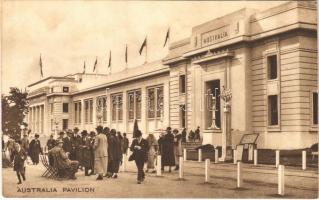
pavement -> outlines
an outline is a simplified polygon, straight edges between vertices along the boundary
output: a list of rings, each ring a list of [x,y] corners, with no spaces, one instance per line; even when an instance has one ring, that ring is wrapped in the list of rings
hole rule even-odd
[[[187,161],[184,164],[184,175],[183,179],[179,179],[178,171],[167,172],[166,168],[161,177],[155,174],[147,173],[145,182],[140,185],[136,183],[136,168],[134,162],[128,162],[126,172],[119,172],[119,179],[105,179],[101,181],[96,181],[96,176],[84,176],[84,172],[80,170],[77,174],[77,180],[65,180],[61,181],[40,177],[44,171],[44,167],[40,165],[27,165],[27,181],[20,185],[17,185],[17,179],[12,168],[7,168],[3,169],[3,196],[8,197],[84,197],[125,198],[129,197],[133,198],[290,198],[318,198],[318,172],[315,168],[304,170],[293,167],[286,167],[285,172],[285,196],[277,196],[277,170],[275,166],[263,165],[254,166],[251,164],[242,164],[243,187],[236,189],[237,165],[229,163],[210,164],[210,181],[205,184],[205,162]]]

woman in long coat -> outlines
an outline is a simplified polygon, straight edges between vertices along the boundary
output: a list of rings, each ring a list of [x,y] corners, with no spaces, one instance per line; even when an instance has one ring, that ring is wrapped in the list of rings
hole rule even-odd
[[[164,172],[164,166],[169,166],[169,172],[171,172],[171,166],[174,166],[175,164],[174,145],[174,136],[171,132],[171,128],[169,126],[166,131],[167,133],[163,136],[161,137],[159,142],[161,146],[160,147],[162,166],[163,167],[161,167]]]
[[[122,161],[122,153],[121,144],[119,139],[116,135],[116,130],[114,129],[112,129],[110,133],[109,141],[109,145],[108,149],[109,153],[109,157],[111,166],[111,175],[109,175],[113,178],[117,178],[118,176],[117,174],[119,170],[119,166],[121,161]]]
[[[103,174],[105,174],[107,170],[108,152],[108,143],[106,135],[102,133],[103,129],[103,127],[102,126],[98,126],[96,129],[96,130],[98,134],[95,138],[94,147],[95,153],[94,151],[95,157],[94,170],[98,175],[97,180],[103,180]]]
[[[33,163],[37,165],[39,162],[39,156],[40,152],[42,155],[42,150],[41,145],[39,139],[38,141],[39,135],[37,134],[35,134],[35,139],[34,139],[30,142],[29,149],[29,155]]]
[[[146,139],[148,143],[149,151],[148,149],[147,162],[147,169],[146,171],[147,173],[149,169],[153,169],[152,172],[153,173],[155,173],[155,166],[156,154],[158,150],[158,143],[156,139],[153,134],[149,134],[149,135]]]

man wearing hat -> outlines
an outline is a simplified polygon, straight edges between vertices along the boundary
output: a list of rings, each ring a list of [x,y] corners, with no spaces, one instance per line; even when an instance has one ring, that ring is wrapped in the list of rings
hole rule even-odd
[[[47,142],[47,147],[48,151],[55,147],[56,146],[56,142],[53,137],[53,135],[50,135],[50,137]],[[49,161],[49,165],[52,166],[53,166],[53,158],[52,156],[48,156]]]
[[[30,142],[29,149],[29,155],[34,165],[37,165],[39,162],[39,155],[40,153],[43,154],[40,142],[38,138],[39,138],[39,134],[35,134],[35,139],[34,139]]]
[[[75,158],[73,159],[79,161],[81,167],[82,167],[81,164],[81,150],[80,145],[81,147],[82,140],[81,136],[79,134],[79,130],[76,126],[73,130],[73,133],[71,139],[72,148],[72,152],[73,156],[71,157]]]
[[[54,158],[56,163],[56,167],[58,168],[58,175],[61,177],[66,177],[70,179],[76,179],[75,174],[77,172],[78,166],[78,161],[74,161],[69,159],[68,156],[69,153],[66,153],[63,149],[63,141],[61,140],[57,140],[57,145],[48,152],[48,155],[53,157]]]
[[[71,154],[72,153],[72,149],[71,136],[72,133],[71,132],[67,132],[67,136],[62,139],[63,143],[63,150],[67,153],[69,153],[70,159],[74,159]],[[62,133],[64,134],[63,131]]]
[[[29,141],[27,133],[24,133],[23,138],[21,140],[21,147],[25,150],[23,151],[28,152],[29,146]]]

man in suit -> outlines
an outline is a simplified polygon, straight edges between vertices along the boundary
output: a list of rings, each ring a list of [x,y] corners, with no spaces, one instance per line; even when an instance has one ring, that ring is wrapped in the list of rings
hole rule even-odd
[[[145,174],[143,170],[145,161],[147,160],[148,142],[144,139],[142,138],[142,134],[140,130],[137,130],[135,135],[136,137],[133,141],[130,148],[134,155],[133,159],[134,158],[137,168],[138,172],[137,177],[137,183],[140,184],[145,180]]]
[[[55,162],[57,162],[55,164],[59,171],[59,176],[67,177],[70,179],[76,179],[75,174],[77,172],[78,166],[78,161],[71,160],[68,158],[68,154],[70,153],[66,153],[63,149],[63,141],[61,140],[57,140],[57,145],[49,151],[48,155],[54,157]]]
[[[103,127],[102,126],[98,126],[96,129],[98,135],[95,137],[94,146],[95,159],[94,168],[95,173],[99,174],[96,180],[103,180],[103,175],[107,172],[108,154],[108,141],[106,135],[102,133],[103,129]]]
[[[50,137],[47,142],[47,147],[48,151],[55,147],[56,146],[56,142],[53,138],[53,135],[50,135]],[[49,161],[49,165],[52,166],[53,166],[53,158],[52,156],[48,156]]]
[[[72,156],[71,157],[72,150],[71,135],[71,134],[72,133],[68,132],[66,137],[64,137],[62,141],[63,141],[63,147],[62,145],[63,150],[67,153],[69,153],[69,155],[70,159],[75,160],[71,158]]]
[[[13,168],[15,172],[16,170],[16,174],[19,181],[18,184],[21,184],[21,175],[23,179],[24,182],[26,180],[25,175],[25,161],[27,157],[27,155],[25,149],[21,147],[21,141],[17,141],[14,146],[14,150],[12,154],[13,158],[13,163],[14,167]]]

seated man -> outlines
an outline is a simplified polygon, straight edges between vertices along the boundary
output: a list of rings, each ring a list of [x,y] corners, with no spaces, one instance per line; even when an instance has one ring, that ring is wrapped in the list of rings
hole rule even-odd
[[[57,145],[48,152],[49,155],[53,155],[52,156],[54,159],[54,168],[55,166],[58,170],[59,177],[60,176],[67,177],[71,179],[76,179],[75,174],[77,171],[79,163],[78,161],[71,161],[68,157],[67,153],[65,153],[62,147],[63,146],[63,142],[62,140],[58,140],[57,143]]]

